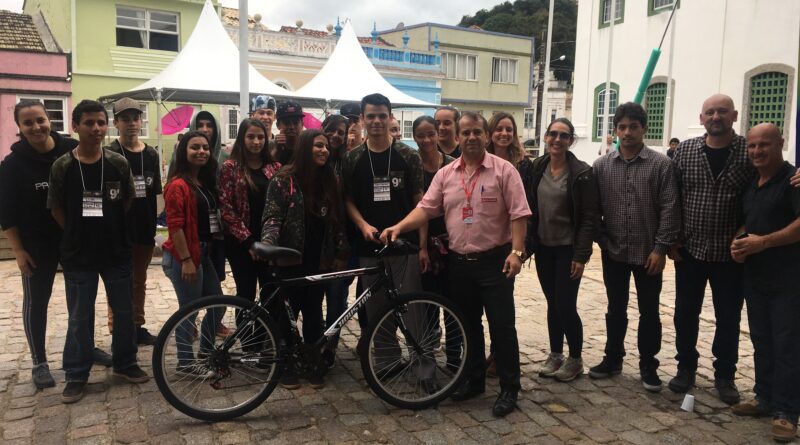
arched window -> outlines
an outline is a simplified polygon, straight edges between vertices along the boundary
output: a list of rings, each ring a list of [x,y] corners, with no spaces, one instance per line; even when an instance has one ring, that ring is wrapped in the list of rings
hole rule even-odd
[[[609,114],[604,116],[604,109],[606,97],[605,83],[598,85],[594,91],[594,104],[593,137],[593,141],[602,141],[605,134],[610,134],[613,128],[612,122],[618,103],[618,98],[619,88],[618,84],[612,82],[609,96]]]
[[[666,82],[658,82],[650,85],[646,91],[644,107],[647,113],[647,132],[644,138],[648,140],[662,141],[663,137],[665,117],[665,105],[667,85]]]
[[[794,82],[795,71],[793,67],[782,64],[767,64],[755,68],[745,74],[745,90],[742,110],[745,115],[741,120],[741,134],[745,134],[749,129],[760,123],[772,123],[779,127],[785,134],[788,129],[791,115],[788,109],[792,101],[792,86]]]

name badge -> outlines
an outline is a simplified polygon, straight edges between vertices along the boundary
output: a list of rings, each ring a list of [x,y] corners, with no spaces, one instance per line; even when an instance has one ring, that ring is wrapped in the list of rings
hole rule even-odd
[[[497,197],[481,197],[481,202],[497,202]]]
[[[391,201],[391,182],[389,177],[375,177],[373,180],[373,193],[374,201],[376,202]]]
[[[469,225],[474,223],[474,209],[470,207],[463,207],[462,210],[462,218],[464,223]]]
[[[141,175],[134,175],[133,179],[135,191],[135,198],[146,198],[146,189],[147,185],[145,177]]]
[[[103,217],[103,200],[102,193],[98,191],[84,191],[82,201],[82,217]]]
[[[211,234],[220,233],[220,225],[218,217],[216,210],[209,210],[209,228]]]

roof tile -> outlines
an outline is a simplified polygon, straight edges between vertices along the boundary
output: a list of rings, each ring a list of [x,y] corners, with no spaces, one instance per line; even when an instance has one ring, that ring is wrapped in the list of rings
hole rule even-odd
[[[5,49],[24,50],[36,52],[46,52],[46,48],[34,24],[30,15],[16,13],[5,10],[0,10],[0,49]]]

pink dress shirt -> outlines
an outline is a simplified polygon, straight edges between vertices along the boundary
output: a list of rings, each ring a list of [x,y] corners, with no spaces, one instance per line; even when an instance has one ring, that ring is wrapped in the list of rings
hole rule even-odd
[[[470,177],[466,176],[463,158],[449,164],[438,171],[422,200],[418,203],[418,207],[424,210],[430,219],[444,215],[451,250],[459,254],[465,254],[483,252],[511,242],[511,221],[531,215],[522,181],[516,168],[510,163],[494,155],[487,152],[480,166]],[[467,195],[461,178],[464,174],[464,183],[469,189],[478,174],[477,182],[471,196],[471,206],[473,210],[473,224],[465,224],[462,211],[467,205]]]

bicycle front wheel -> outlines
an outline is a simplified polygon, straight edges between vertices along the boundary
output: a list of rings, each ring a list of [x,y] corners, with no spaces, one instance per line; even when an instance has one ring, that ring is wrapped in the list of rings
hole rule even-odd
[[[161,393],[172,406],[187,415],[204,421],[220,421],[233,419],[253,410],[266,400],[276,386],[284,365],[284,354],[277,328],[271,318],[257,304],[244,299],[228,296],[214,296],[200,299],[180,309],[169,318],[161,330],[154,346],[152,363],[154,377]]]
[[[468,345],[467,327],[460,310],[449,300],[439,295],[425,292],[416,292],[400,296],[386,307],[366,331],[367,350],[361,352],[361,364],[366,381],[377,395],[392,405],[408,409],[422,409],[433,405],[447,397],[456,389],[465,375]]]

